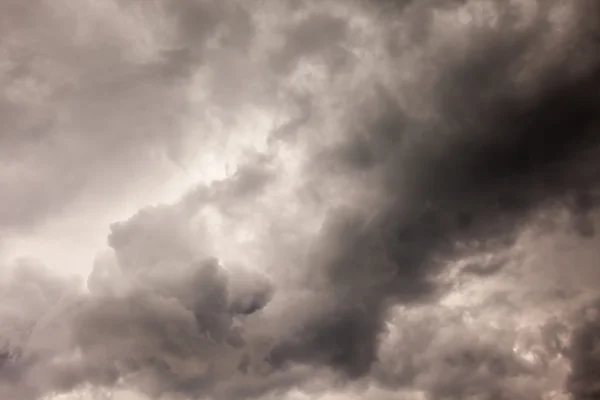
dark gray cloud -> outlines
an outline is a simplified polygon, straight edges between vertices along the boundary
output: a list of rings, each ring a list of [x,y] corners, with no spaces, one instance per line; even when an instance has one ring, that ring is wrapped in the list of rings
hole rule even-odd
[[[573,395],[575,400],[594,399],[598,397],[600,388],[598,386],[598,369],[600,361],[600,357],[598,351],[598,343],[600,335],[600,328],[598,325],[598,313],[597,304],[593,304],[580,311],[580,320],[579,324],[574,331],[567,352],[569,358],[571,362],[571,373],[567,382],[567,388]]]
[[[580,76],[565,78],[565,60],[559,60],[539,72],[532,91],[524,95],[511,82],[511,74],[545,31],[546,17],[542,14],[532,28],[513,33],[510,28],[510,13],[502,9],[499,31],[482,31],[465,58],[445,62],[432,88],[438,114],[434,123],[411,120],[391,95],[385,96],[381,113],[375,122],[353,136],[333,153],[333,163],[347,165],[342,173],[360,173],[366,170],[376,170],[372,178],[382,180],[384,191],[391,196],[390,206],[379,210],[374,220],[367,220],[353,214],[334,219],[323,235],[325,259],[313,261],[326,284],[320,289],[332,293],[333,311],[310,322],[298,335],[275,350],[276,358],[327,363],[354,376],[367,373],[376,356],[378,336],[384,325],[386,310],[390,303],[430,301],[439,291],[430,279],[443,265],[435,257],[451,257],[453,245],[458,241],[476,238],[483,243],[499,238],[509,245],[520,220],[541,204],[565,201],[566,197],[595,188],[598,177],[596,163],[598,140],[598,64]],[[323,162],[330,163],[332,154],[327,153]]]
[[[558,2],[474,2],[328,2],[279,3],[195,2],[109,3],[111,12],[85,11],[98,26],[109,13],[117,34],[100,29],[80,43],[57,28],[63,20],[53,19],[52,51],[67,58],[28,56],[1,76],[22,94],[31,83],[42,94],[36,105],[17,103],[28,96],[0,100],[8,116],[7,155],[35,183],[18,185],[20,174],[8,174],[14,185],[5,208],[23,204],[27,209],[8,213],[4,225],[21,225],[34,221],[56,205],[64,205],[76,190],[54,181],[84,159],[86,166],[71,173],[74,188],[103,174],[107,183],[139,163],[141,173],[149,173],[153,151],[164,151],[173,161],[185,160],[194,141],[178,126],[209,105],[219,118],[223,134],[251,135],[254,128],[243,121],[252,108],[274,113],[263,146],[243,144],[237,172],[220,181],[196,186],[175,203],[145,208],[129,219],[112,225],[108,252],[97,260],[84,292],[36,267],[18,266],[21,275],[3,280],[2,296],[13,300],[0,315],[7,322],[0,351],[0,393],[27,400],[46,393],[76,391],[88,385],[112,389],[130,387],[151,397],[235,399],[283,396],[296,387],[318,395],[346,387],[357,392],[372,385],[388,391],[416,391],[428,399],[541,399],[550,392],[565,389],[577,399],[594,398],[596,321],[564,318],[595,293],[594,250],[600,173],[598,7],[583,0],[564,7]],[[561,242],[580,264],[571,275],[561,271],[569,262],[531,258],[561,254]],[[14,154],[38,154],[51,172],[28,175],[38,167]],[[46,14],[11,4],[11,12],[34,21]],[[229,141],[209,132],[200,134],[208,143]],[[49,197],[28,203],[38,189]],[[59,196],[35,184],[46,181]],[[568,346],[560,335],[574,329]],[[51,82],[45,93],[37,78]],[[137,22],[140,28],[131,34],[126,28]],[[147,48],[135,41],[146,34]],[[58,68],[61,78],[47,76]],[[528,318],[536,327],[523,326]]]

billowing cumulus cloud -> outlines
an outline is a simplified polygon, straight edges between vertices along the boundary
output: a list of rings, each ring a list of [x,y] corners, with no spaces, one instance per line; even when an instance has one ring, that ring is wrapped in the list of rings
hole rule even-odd
[[[6,169],[0,225],[8,237],[63,213],[76,201],[126,201],[129,193],[164,184],[182,169],[191,179],[164,203],[145,206],[129,218],[111,224],[105,248],[100,249],[87,280],[69,279],[44,267],[41,259],[6,260],[1,269],[0,396],[28,400],[52,396],[100,393],[156,399],[336,398],[477,399],[590,399],[597,395],[598,243],[600,76],[598,6],[592,1],[356,1],[251,1],[64,2],[6,3],[0,76],[6,87],[0,105],[4,120],[1,156]]]

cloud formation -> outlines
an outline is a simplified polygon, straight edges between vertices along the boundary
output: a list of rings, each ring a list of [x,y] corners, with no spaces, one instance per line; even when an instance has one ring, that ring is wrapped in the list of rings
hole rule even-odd
[[[7,2],[6,41],[0,46],[4,60],[0,77],[7,85],[0,106],[6,120],[0,153],[7,170],[1,227],[6,233],[33,226],[79,196],[95,196],[109,186],[108,199],[153,182],[152,174],[169,174],[168,164],[197,167],[200,178],[216,160],[235,169],[220,179],[201,179],[173,202],[143,208],[129,219],[111,224],[106,251],[97,257],[86,283],[57,276],[36,262],[22,261],[1,267],[0,397],[27,399],[85,390],[134,391],[153,399],[222,399],[341,396],[380,399],[400,393],[408,399],[588,399],[597,396],[595,342],[597,334],[597,248],[600,79],[598,5],[590,1],[405,1],[241,2],[191,1],[75,3],[65,0],[58,5],[40,0],[36,7]]]

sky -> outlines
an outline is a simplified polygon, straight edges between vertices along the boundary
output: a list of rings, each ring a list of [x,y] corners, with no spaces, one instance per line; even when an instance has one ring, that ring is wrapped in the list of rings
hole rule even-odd
[[[0,398],[22,400],[505,400],[589,400],[600,398],[600,154],[600,3],[591,0],[112,0],[2,0],[0,10]]]

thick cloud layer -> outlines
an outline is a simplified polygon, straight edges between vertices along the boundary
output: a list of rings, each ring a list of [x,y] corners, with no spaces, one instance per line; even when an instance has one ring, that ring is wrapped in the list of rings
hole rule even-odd
[[[6,120],[2,161],[11,166],[2,229],[8,232],[33,224],[79,195],[94,196],[105,183],[114,190],[135,190],[137,180],[164,170],[158,152],[179,166],[203,152],[197,176],[208,175],[211,165],[233,163],[235,171],[218,180],[202,179],[172,203],[146,207],[127,220],[112,224],[106,251],[98,256],[85,286],[59,277],[30,260],[3,267],[0,348],[0,397],[25,399],[86,390],[135,391],[153,399],[328,397],[444,399],[590,399],[598,395],[596,366],[598,256],[597,229],[600,174],[600,76],[598,6],[592,1],[432,1],[178,2],[166,0],[157,2],[51,3],[40,1],[37,7],[6,3],[8,41],[0,48],[6,55],[1,77],[10,86],[0,103]]]

